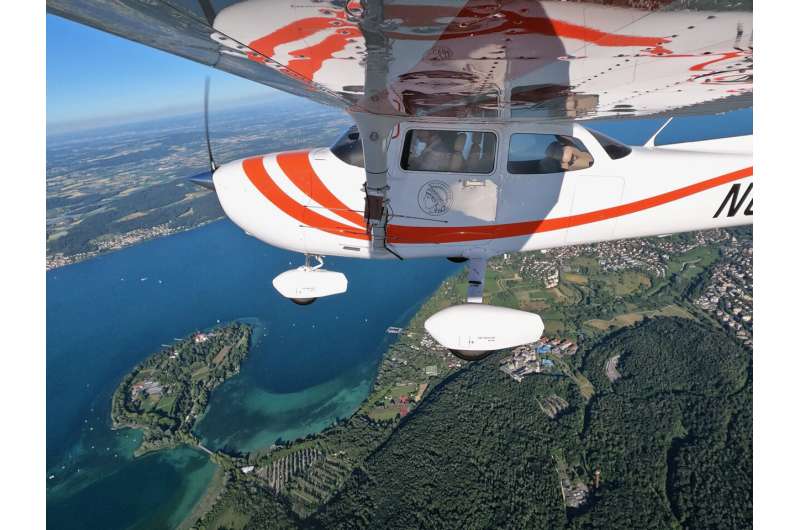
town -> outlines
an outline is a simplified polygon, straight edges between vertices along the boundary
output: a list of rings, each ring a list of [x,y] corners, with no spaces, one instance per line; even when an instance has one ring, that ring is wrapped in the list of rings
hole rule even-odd
[[[179,228],[171,227],[167,224],[162,224],[154,227],[137,229],[121,234],[111,234],[94,242],[95,249],[90,251],[69,255],[65,255],[61,253],[55,253],[46,257],[46,269],[49,270],[92,258],[103,253],[121,249],[150,239],[166,236],[186,230],[186,228]]]
[[[695,300],[695,304],[712,314],[724,326],[735,332],[737,338],[743,341],[747,345],[752,347],[752,334],[753,312],[752,308],[753,270],[753,251],[751,242],[745,243],[732,236],[728,245],[722,246],[722,258],[713,268],[710,282],[702,294]]]

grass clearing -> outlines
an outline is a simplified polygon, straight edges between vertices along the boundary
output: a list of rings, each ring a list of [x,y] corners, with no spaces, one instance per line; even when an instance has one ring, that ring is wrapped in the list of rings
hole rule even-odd
[[[610,329],[631,326],[641,321],[646,317],[654,317],[658,316],[686,318],[692,320],[696,320],[694,316],[685,309],[673,304],[671,304],[661,309],[649,311],[642,311],[620,314],[609,320],[594,319],[585,321],[584,324],[605,332]]]
[[[155,408],[163,411],[169,414],[172,412],[172,408],[176,400],[177,396],[173,395],[164,396],[163,398],[159,400]]]
[[[626,296],[636,292],[642,289],[649,289],[652,285],[649,277],[641,272],[635,271],[624,271],[624,272],[610,276],[606,282],[613,293],[617,296]]]
[[[226,345],[216,354],[212,361],[213,363],[218,365],[219,364],[225,359],[225,357],[230,351],[232,347],[231,345]]]
[[[569,282],[574,283],[581,285],[588,285],[588,278],[586,275],[575,273],[568,272],[563,274],[563,279]]]
[[[372,419],[378,421],[385,421],[394,419],[400,412],[399,406],[392,406],[384,408],[374,408],[368,412],[368,416]]]
[[[206,376],[207,376],[210,371],[210,370],[207,366],[203,366],[193,372],[192,373],[192,380],[197,380]]]

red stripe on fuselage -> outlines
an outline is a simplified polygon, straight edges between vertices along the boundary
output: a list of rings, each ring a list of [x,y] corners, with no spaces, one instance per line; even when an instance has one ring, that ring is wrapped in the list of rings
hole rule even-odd
[[[243,169],[248,178],[264,197],[282,211],[302,224],[326,232],[339,236],[356,239],[369,240],[366,231],[362,232],[355,228],[327,218],[295,201],[278,186],[265,169],[262,157],[246,159],[242,163]]]
[[[309,150],[277,154],[276,159],[278,164],[286,175],[294,184],[299,189],[318,204],[343,218],[365,229],[365,223],[363,215],[354,211],[346,205],[328,189],[316,173],[311,165],[309,157]]]
[[[450,243],[525,236],[537,233],[563,229],[606,220],[634,213],[672,202],[752,175],[753,171],[752,166],[662,194],[621,205],[585,213],[550,219],[535,220],[516,223],[478,226],[454,227],[388,225],[386,239],[390,244],[419,244]]]

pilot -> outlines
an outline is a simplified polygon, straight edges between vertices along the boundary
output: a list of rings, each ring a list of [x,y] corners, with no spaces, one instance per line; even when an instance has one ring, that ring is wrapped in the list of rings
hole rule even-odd
[[[565,138],[557,136],[558,141],[551,142],[546,149],[546,156],[551,160],[558,164],[561,170],[566,171],[571,171],[589,168],[593,163],[593,159],[591,155],[575,146],[574,144]]]

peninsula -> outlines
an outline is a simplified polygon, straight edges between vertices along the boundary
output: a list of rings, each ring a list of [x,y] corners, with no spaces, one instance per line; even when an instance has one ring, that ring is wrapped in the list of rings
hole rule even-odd
[[[198,332],[171,345],[154,354],[135,367],[122,381],[113,394],[111,414],[113,428],[135,428],[143,431],[142,443],[134,453],[138,456],[151,451],[185,444],[203,448],[192,431],[197,420],[206,409],[210,392],[224,381],[238,373],[242,362],[249,351],[251,331],[250,326],[239,322],[233,322],[206,332]]]

